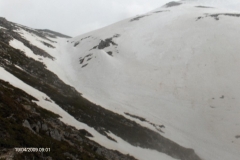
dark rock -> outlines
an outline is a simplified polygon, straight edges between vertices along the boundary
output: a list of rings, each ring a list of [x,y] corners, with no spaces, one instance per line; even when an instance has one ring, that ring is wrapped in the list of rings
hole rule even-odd
[[[107,54],[111,56],[112,56],[112,51],[108,51]]]
[[[31,130],[32,130],[30,123],[26,120],[25,119],[22,125],[27,128]]]
[[[109,38],[105,39],[105,41],[103,40],[102,39],[98,46],[98,49],[103,49],[110,46],[110,44],[114,45],[118,45],[112,41],[112,38]]]
[[[23,106],[25,109],[30,111],[32,108],[30,105],[23,105]]]
[[[93,135],[89,133],[89,132],[84,129],[80,129],[79,132],[81,135],[88,137],[93,137]]]
[[[81,67],[83,68],[87,66],[89,64],[85,64]]]
[[[141,121],[146,121],[146,119],[139,116],[133,115],[129,113],[125,112],[123,113],[133,118],[139,119]]]
[[[165,7],[167,7],[167,8],[181,5],[182,3],[177,2],[173,1],[171,2],[170,2],[166,4],[165,3]]]
[[[169,10],[159,10],[161,11],[156,11],[153,13],[160,13],[165,12],[169,12]]]
[[[38,120],[37,124],[40,129],[41,127],[41,122],[39,121]]]
[[[165,126],[163,125],[159,125],[160,128],[165,128]]]
[[[64,155],[68,158],[66,159],[71,158],[71,160],[80,160],[72,154],[68,153],[70,152],[65,152]]]
[[[50,44],[43,41],[41,41],[44,45],[50,48],[56,48]]]
[[[145,17],[149,15],[140,15],[142,16],[138,16],[136,17],[131,19],[130,22],[137,21],[140,19]]]
[[[201,8],[213,8],[213,7],[201,6],[196,6],[194,7]]]
[[[70,134],[69,137],[77,139],[79,141],[83,141],[83,139],[77,134]]]
[[[50,135],[52,138],[56,140],[61,141],[61,136],[58,130],[57,129],[53,129],[51,130],[50,131]]]
[[[94,54],[89,54],[85,56],[86,58],[92,56]]]
[[[79,60],[81,65],[84,61],[84,58],[80,58]]]
[[[80,42],[76,42],[75,44],[74,42],[74,47],[75,47],[80,44]]]
[[[45,98],[44,100],[52,103],[52,102],[49,98]]]
[[[59,37],[66,38],[71,38],[71,37],[57,32],[49,30],[50,29],[38,29],[38,31],[45,32],[52,34]]]
[[[32,128],[29,122],[27,121],[29,120],[24,120],[23,124],[22,125],[27,128],[31,131],[32,131],[32,133],[36,134],[34,130]]]
[[[46,156],[46,160],[53,160],[52,157],[48,156],[47,158]]]
[[[32,126],[32,130],[33,130],[37,133],[39,133],[39,126],[37,124],[33,124]]]
[[[226,13],[219,13],[215,14],[206,14],[205,17],[212,17],[213,18],[218,21],[219,20],[220,20],[219,16],[227,16],[236,17],[240,17],[240,14]],[[197,20],[203,19],[204,17],[198,17]]]
[[[115,38],[121,37],[120,36],[120,34],[116,34],[112,37]]]
[[[81,41],[85,39],[90,38],[90,36],[88,36],[86,37],[81,39]]]
[[[41,128],[43,131],[47,131],[48,129],[48,127],[46,123],[43,123]]]
[[[95,46],[91,49],[88,51],[90,51],[97,48],[98,46],[99,45]]]
[[[95,152],[100,155],[101,155],[104,150],[101,148],[97,148]]]

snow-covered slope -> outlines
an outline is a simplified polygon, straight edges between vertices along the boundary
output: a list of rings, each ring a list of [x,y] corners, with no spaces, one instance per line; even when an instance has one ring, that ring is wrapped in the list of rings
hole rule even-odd
[[[80,91],[78,92],[74,89],[74,85],[71,81],[75,71],[68,67],[71,62],[70,52],[66,52],[68,40],[60,37],[17,24],[10,22],[3,18],[0,18],[0,25],[5,28],[0,30],[0,79],[7,81],[13,86],[26,92],[38,100],[37,104],[41,107],[60,115],[60,120],[66,124],[73,126],[77,129],[84,129],[94,137],[91,139],[109,149],[110,153],[113,149],[125,154],[124,156],[115,154],[107,156],[107,159],[115,159],[130,160],[137,158],[141,160],[150,159],[184,159],[188,159],[192,158],[198,160],[200,159],[194,152],[194,150],[183,147],[165,138],[159,134],[149,129],[143,127],[138,124],[115,113],[102,108],[81,97]],[[57,139],[65,141],[65,134],[61,132]],[[106,152],[103,154],[95,149],[97,154],[105,157]],[[35,123],[27,127],[34,129]],[[56,138],[55,136],[47,133],[47,135]],[[127,154],[132,155],[133,157],[126,155]],[[71,84],[73,87],[66,85]],[[59,76],[58,78],[55,74]]]
[[[87,99],[105,108],[152,130],[184,147],[193,149],[202,160],[238,160],[240,156],[240,106],[240,76],[238,72],[240,65],[239,47],[240,35],[240,12],[227,9],[219,9],[219,3],[216,8],[214,3],[205,3],[205,1],[182,1],[169,3],[151,12],[124,20],[101,29],[93,31],[77,37],[69,39],[62,38],[42,37],[20,27],[14,29],[25,39],[49,54],[50,56],[35,55],[30,48],[15,38],[8,43],[13,47],[22,50],[27,56],[45,64],[48,70],[54,73],[67,84],[71,85]],[[150,150],[132,146],[114,134],[108,133],[119,143],[104,142],[96,138],[95,140],[103,145],[113,145],[115,149],[124,153],[128,153],[140,159],[173,159],[163,154]],[[89,129],[92,134],[98,137],[98,133]],[[150,154],[144,158],[143,153]]]
[[[70,39],[67,43],[64,52],[69,54],[58,57],[65,60],[61,62],[63,67],[62,79],[67,77],[68,81],[88,99],[106,108],[123,115],[125,112],[142,117],[155,124],[164,124],[163,135],[186,147],[193,148],[200,157],[213,160],[226,159],[238,160],[239,156],[240,142],[236,137],[240,132],[240,107],[240,87],[239,83],[240,79],[238,72],[240,65],[239,48],[240,34],[240,13],[229,10],[205,7],[189,3],[169,7],[163,7],[143,15],[125,20],[104,28]],[[152,129],[156,129],[147,123],[142,123]]]

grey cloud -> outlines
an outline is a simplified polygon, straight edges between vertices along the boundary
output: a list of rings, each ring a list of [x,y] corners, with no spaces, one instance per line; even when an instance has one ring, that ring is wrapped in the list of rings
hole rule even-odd
[[[45,29],[45,28],[60,32],[67,34],[71,36],[76,36],[83,33],[111,24],[123,19],[147,12],[161,6],[170,0],[73,0],[69,1],[65,0],[26,0],[0,0],[0,16],[5,17],[9,20],[18,23],[34,28]]]

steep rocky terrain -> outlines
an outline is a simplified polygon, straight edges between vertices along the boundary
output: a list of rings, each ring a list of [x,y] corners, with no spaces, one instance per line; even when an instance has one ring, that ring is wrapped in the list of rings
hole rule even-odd
[[[61,122],[58,118],[59,116],[42,108],[32,101],[39,101],[30,95],[19,89],[14,87],[7,82],[0,80],[0,138],[0,159],[52,159],[63,160],[67,159],[104,160],[108,159],[109,160],[115,159],[120,160],[132,160],[136,159],[128,155],[124,155],[116,151],[109,150],[90,140],[87,137],[93,136],[85,130],[78,130]],[[42,152],[35,152],[31,153],[25,152],[21,153],[16,151],[16,148],[26,148],[34,147],[35,148],[50,148],[50,151]]]

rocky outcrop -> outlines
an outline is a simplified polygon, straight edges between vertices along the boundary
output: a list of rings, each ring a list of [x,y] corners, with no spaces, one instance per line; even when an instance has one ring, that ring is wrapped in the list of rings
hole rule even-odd
[[[128,155],[124,155],[118,152],[107,149],[88,139],[85,135],[89,135],[90,134],[83,130],[78,130],[74,127],[68,126],[61,122],[58,118],[59,116],[36,105],[32,100],[36,100],[35,98],[27,94],[23,91],[12,86],[7,82],[0,80],[0,154],[0,158],[7,159],[53,159],[62,160],[70,158],[70,159],[89,160],[134,160],[136,159]],[[16,152],[15,148],[30,148],[28,147],[45,148],[50,148],[51,152],[21,152],[23,153]],[[31,107],[31,109],[23,107],[23,105]]]
[[[235,13],[237,14],[231,13],[219,13],[215,14],[205,14],[205,16],[201,16],[197,18],[197,21],[204,18],[209,17],[211,17],[218,21],[219,20],[220,20],[219,16],[227,16],[236,17],[236,18],[240,17],[240,14]]]
[[[41,49],[36,46],[35,46],[25,39],[17,32],[14,31],[17,30],[19,28],[30,31],[30,34],[32,31],[35,35],[36,33],[36,31],[28,29],[24,27],[18,26],[15,24],[6,20],[5,18],[0,18],[0,26],[7,28],[7,30],[0,29],[0,41],[6,43],[4,44],[9,44],[10,40],[15,39],[21,42],[26,46],[33,51],[34,54],[49,58],[53,60],[55,59],[54,57],[48,54],[48,53]],[[36,34],[43,38],[48,40],[50,39],[48,39],[42,35],[40,35],[38,34],[40,33]],[[44,42],[45,43],[47,44],[44,45],[48,45],[48,46],[53,48],[53,46]]]
[[[181,5],[183,3],[173,1],[171,2],[170,2],[166,4],[165,5],[166,8],[177,6]]]
[[[142,18],[143,18],[150,15],[140,15],[142,16],[138,16],[136,17],[131,19],[130,22],[137,21]]]
[[[61,141],[62,137],[57,129],[54,129],[49,131],[51,137],[56,140]]]
[[[108,38],[104,40],[101,40],[98,46],[98,49],[103,49],[110,46],[110,44],[114,45],[118,45],[116,43],[112,41],[112,38]]]
[[[70,36],[66,35],[63,34],[58,32],[52,31],[48,29],[39,29],[36,31],[40,31],[40,33],[44,34],[48,34],[46,35],[53,37],[51,38],[56,38],[57,35],[57,37],[68,38],[72,38]]]

